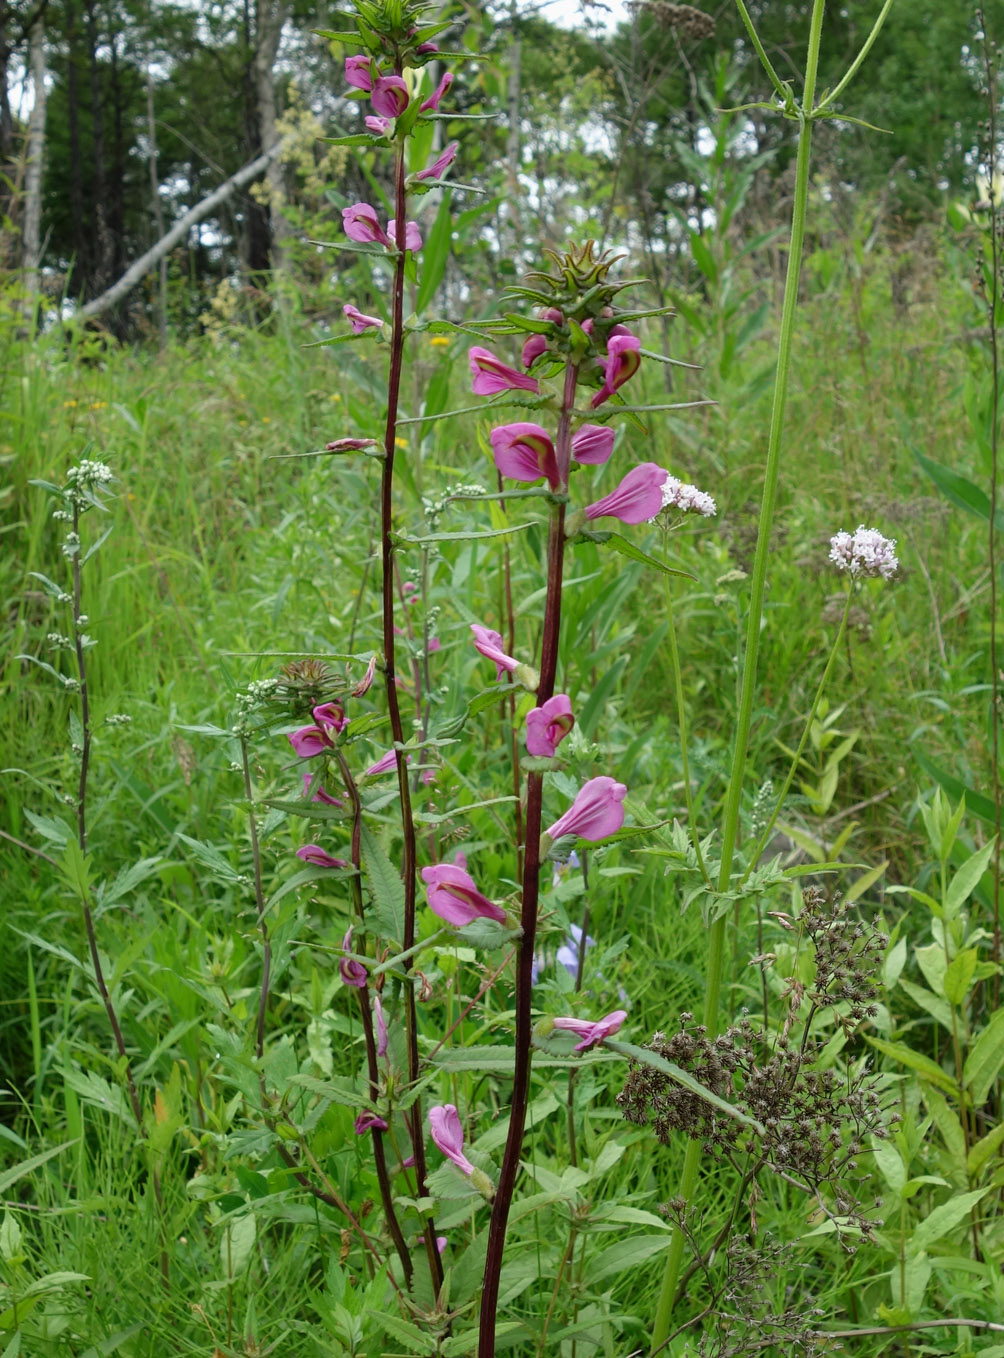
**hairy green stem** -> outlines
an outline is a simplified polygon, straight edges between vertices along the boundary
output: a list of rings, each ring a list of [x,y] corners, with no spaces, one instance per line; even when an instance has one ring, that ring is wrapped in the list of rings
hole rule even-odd
[[[741,795],[746,764],[757,673],[758,650],[765,595],[768,557],[780,464],[781,444],[787,396],[808,197],[812,116],[825,0],[813,0],[803,100],[800,116],[793,213],[775,381],[756,553],[754,560],[739,707],[731,773],[725,805],[719,891],[725,892],[730,884],[738,831]],[[718,1033],[726,922],[724,914],[712,923],[709,941],[703,1021],[711,1038]],[[653,1327],[652,1348],[662,1346],[669,1333],[674,1299],[685,1243],[678,1227],[671,1240]],[[687,1149],[677,1197],[691,1201],[697,1183],[702,1153],[701,1141],[690,1140]],[[753,39],[772,78],[776,78],[757,38]],[[741,0],[736,1],[751,33],[753,28]]]
[[[706,885],[710,887],[710,879],[703,857],[693,801],[689,763],[686,715],[682,676],[672,603],[672,589],[669,576],[664,576],[666,611],[669,624],[669,641],[671,665],[673,674],[679,727],[684,793],[688,816],[688,828],[692,841],[699,869]]]

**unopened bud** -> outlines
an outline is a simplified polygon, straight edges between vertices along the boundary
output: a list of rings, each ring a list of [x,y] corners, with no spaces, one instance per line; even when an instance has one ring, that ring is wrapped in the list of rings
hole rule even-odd
[[[539,686],[540,680],[539,672],[529,665],[519,663],[512,672],[515,681],[521,684],[530,691],[535,692]]]
[[[487,1175],[482,1171],[475,1167],[471,1171],[469,1178],[472,1185],[487,1201],[493,1201],[495,1196],[495,1187]]]

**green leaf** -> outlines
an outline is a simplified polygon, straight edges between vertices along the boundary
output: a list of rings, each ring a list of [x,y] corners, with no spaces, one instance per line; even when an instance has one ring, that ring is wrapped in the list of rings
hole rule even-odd
[[[921,1080],[921,1091],[924,1102],[953,1162],[953,1166],[961,1173],[965,1172],[966,1153],[965,1146],[965,1135],[959,1118],[954,1108],[950,1106],[942,1093]]]
[[[672,567],[660,559],[644,551],[635,544],[616,532],[605,531],[578,535],[588,540],[592,540],[607,546],[626,558],[643,563],[667,575],[680,576],[696,582],[696,577],[686,570]]]
[[[989,1189],[985,1188],[957,1195],[947,1202],[933,1209],[923,1221],[919,1223],[906,1245],[908,1255],[915,1257],[951,1231],[968,1216],[973,1207],[985,1196]]]
[[[978,949],[968,948],[959,952],[946,969],[944,980],[944,989],[946,997],[952,1005],[960,1006],[968,993],[974,974],[978,958]]]
[[[971,855],[957,870],[948,887],[945,899],[945,910],[947,918],[952,918],[968,899],[986,871],[995,848],[995,840],[991,839],[984,847]]]
[[[38,1154],[3,1172],[0,1176],[0,1194],[6,1194],[11,1187],[22,1178],[33,1172],[37,1168],[77,1143],[77,1139],[73,1139]]]
[[[930,459],[914,448],[913,453],[917,461],[951,503],[988,523],[990,519],[990,500],[982,489],[956,471]],[[1004,511],[998,509],[995,522],[998,531],[1004,530]]]
[[[443,194],[434,223],[424,241],[420,282],[415,303],[415,314],[421,314],[429,304],[441,284],[450,255],[453,226],[451,207],[451,194],[448,189]]]
[[[583,1281],[587,1287],[592,1287],[607,1278],[616,1276],[629,1270],[639,1273],[647,1260],[667,1249],[672,1238],[671,1232],[657,1235],[633,1235],[619,1241],[591,1257],[587,1265]]]
[[[69,839],[65,846],[61,866],[63,876],[81,901],[87,901],[90,889],[89,868],[89,856],[84,854],[77,840]]]
[[[975,1177],[1004,1141],[1004,1121],[973,1145],[966,1162],[966,1167],[969,1175]]]
[[[525,523],[509,525],[503,529],[494,530],[443,532],[420,536],[401,533],[393,535],[395,543],[405,547],[413,545],[425,545],[434,543],[456,541],[469,541],[498,538],[539,525],[542,520],[533,520]]]
[[[386,938],[399,941],[403,935],[405,898],[404,886],[399,873],[390,862],[379,841],[366,824],[362,822],[360,843],[362,864],[373,896],[376,916],[381,931]]]
[[[971,1045],[964,1064],[963,1073],[964,1083],[971,1088],[974,1105],[980,1108],[986,1101],[990,1090],[1004,1062],[1004,1007],[994,1012],[987,1025]]]
[[[382,1329],[399,1343],[403,1344],[412,1352],[425,1355],[433,1353],[434,1341],[430,1342],[430,1337],[417,1326],[403,1319],[394,1312],[367,1308],[367,1313]]]
[[[179,832],[176,837],[189,847],[197,859],[219,880],[228,885],[233,885],[239,883],[241,875],[224,857],[220,851],[213,847]]]
[[[256,1238],[256,1221],[252,1212],[247,1212],[225,1223],[220,1245],[221,1268],[226,1279],[230,1282],[241,1273],[251,1257]]]
[[[954,798],[965,796],[967,809],[989,825],[996,826],[996,810],[992,800],[963,784],[960,779],[942,769],[921,752],[915,749],[912,754],[920,768]]]
[[[866,1035],[869,1044],[898,1063],[912,1069],[934,1086],[951,1095],[957,1094],[955,1082],[940,1066],[928,1057],[915,1051],[904,1044]]]

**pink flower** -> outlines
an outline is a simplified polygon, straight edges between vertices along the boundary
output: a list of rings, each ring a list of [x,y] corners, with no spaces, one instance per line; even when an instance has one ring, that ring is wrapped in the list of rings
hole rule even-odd
[[[668,476],[667,471],[652,463],[645,463],[634,468],[624,476],[618,487],[609,495],[585,508],[585,517],[590,520],[605,516],[613,516],[628,524],[638,524],[655,516],[663,507],[662,487]]]
[[[354,1130],[357,1135],[361,1135],[370,1130],[388,1131],[388,1124],[386,1120],[374,1112],[364,1111],[357,1116],[354,1123]]]
[[[896,540],[886,539],[878,530],[859,525],[853,535],[845,531],[839,532],[830,539],[831,548],[829,558],[839,570],[846,571],[853,578],[880,576],[884,579],[891,579],[900,565],[895,554]]]
[[[437,111],[440,101],[452,84],[454,78],[452,72],[447,71],[443,76],[437,88],[432,95],[420,105],[420,112]]]
[[[368,92],[373,88],[372,67],[372,61],[369,56],[361,55],[347,57],[345,64],[345,78],[348,84],[363,91]]]
[[[469,351],[469,359],[473,382],[473,393],[480,395],[489,395],[508,390],[527,390],[536,394],[539,389],[537,381],[523,374],[503,363],[491,352],[481,347],[472,347]]]
[[[389,1034],[381,1000],[379,994],[374,994],[373,1000],[377,1037],[377,1056],[384,1056],[388,1050]]]
[[[417,223],[413,221],[406,221],[404,250],[415,252],[421,251],[422,246],[422,237]],[[393,218],[388,224],[388,232],[392,241],[396,243],[396,222]]]
[[[434,913],[451,925],[461,927],[478,918],[490,918],[504,924],[506,919],[505,911],[479,892],[471,876],[462,868],[454,864],[440,864],[422,869],[421,875],[427,889],[427,902]]]
[[[392,250],[397,248],[394,240],[396,223],[392,220],[385,232],[380,226],[376,211],[371,205],[361,202],[342,209],[343,227],[347,236],[352,240],[361,243],[378,243]],[[406,222],[405,248],[415,251],[421,249],[421,236],[416,222]]]
[[[313,844],[308,844],[303,846],[296,851],[296,856],[308,864],[328,868],[347,868],[349,865],[346,860],[329,855],[320,846]]]
[[[443,1153],[467,1175],[473,1174],[474,1166],[463,1153],[464,1136],[457,1109],[453,1104],[431,1107],[428,1115],[433,1142]]]
[[[574,1051],[584,1051],[618,1032],[627,1016],[627,1011],[617,1010],[595,1022],[591,1022],[570,1017],[559,1017],[554,1019],[554,1029],[571,1032],[583,1039],[575,1045]]]
[[[557,747],[573,727],[574,723],[570,700],[566,694],[556,694],[541,706],[530,711],[527,715],[526,724],[527,728],[526,741],[528,754],[538,756],[552,757]]]
[[[352,691],[352,696],[358,697],[362,696],[368,691],[372,684],[374,676],[377,658],[374,653],[370,660],[363,678]]]
[[[583,464],[600,465],[608,461],[612,453],[615,437],[614,430],[605,426],[586,424],[581,427],[572,438],[571,449],[571,458]]]
[[[360,962],[343,956],[339,962],[339,971],[344,984],[358,988],[364,988],[367,983],[367,971],[365,966]],[[342,941],[342,951],[351,952],[352,934],[353,930],[351,925]]]
[[[533,334],[525,341],[521,353],[521,364],[528,369],[532,366],[533,362],[547,350],[547,340],[545,336],[540,334]]]
[[[328,749],[333,748],[333,744],[324,730],[317,726],[307,726],[288,734],[288,738],[296,754],[302,758],[311,758],[323,753]]]
[[[384,773],[396,769],[396,752],[392,749],[364,771],[363,776],[368,777],[377,776]],[[410,762],[411,757],[409,754],[406,758],[406,762]]]
[[[358,438],[346,437],[326,444],[326,451],[336,453],[351,451],[358,451],[377,446],[377,440],[370,438]]]
[[[517,667],[519,662],[507,655],[501,650],[502,642],[501,635],[497,632],[478,624],[471,624],[475,647],[480,654],[496,663],[497,679],[500,679],[505,671],[513,672]]]
[[[515,423],[492,429],[490,436],[496,466],[501,475],[523,482],[534,482],[545,476],[552,489],[558,489],[560,482],[553,443],[543,428],[535,423]]]
[[[357,335],[371,328],[381,328],[383,323],[380,318],[362,313],[352,304],[344,304],[343,313],[349,320],[353,330]]]
[[[433,768],[427,768],[422,772],[421,779],[424,786],[429,786],[435,783],[437,778],[437,770]]]
[[[619,830],[623,824],[624,814],[622,803],[627,791],[626,786],[607,776],[600,776],[589,781],[581,788],[572,805],[547,831],[552,841],[571,835],[591,841],[603,839]]]
[[[408,105],[409,99],[406,83],[402,77],[395,75],[381,76],[373,83],[371,91],[371,102],[377,115],[394,119],[404,112]]]
[[[605,383],[592,399],[591,404],[594,409],[605,401],[636,372],[640,364],[640,339],[626,332],[610,334],[607,345],[607,360],[603,365]]]
[[[312,715],[321,729],[332,731],[336,734],[341,734],[348,724],[348,720],[345,716],[341,703],[334,701],[312,708]]]
[[[437,159],[424,169],[414,175],[414,180],[435,179],[441,178],[444,172],[453,163],[460,143],[454,142],[447,146]]]
[[[313,794],[312,801],[340,808],[344,803],[340,800],[329,795],[321,786],[317,785]],[[309,795],[317,780],[318,775],[307,772],[303,774],[304,797]]]
[[[377,135],[381,136],[386,135],[391,126],[391,119],[372,115],[365,115],[364,122],[368,130]]]

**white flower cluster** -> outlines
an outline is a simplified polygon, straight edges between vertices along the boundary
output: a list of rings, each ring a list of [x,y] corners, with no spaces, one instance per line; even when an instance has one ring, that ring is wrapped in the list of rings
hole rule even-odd
[[[693,511],[708,518],[717,514],[716,502],[711,495],[688,483],[683,483],[676,476],[668,475],[662,487],[662,509],[675,508],[682,512]]]
[[[859,525],[853,535],[843,530],[832,537],[829,558],[840,570],[848,572],[853,578],[880,576],[884,579],[890,579],[898,569],[899,563],[895,554],[896,540],[885,538],[878,530]]]
[[[84,459],[77,465],[69,468],[66,473],[66,481],[68,485],[86,489],[92,489],[109,485],[114,478],[111,470],[108,465],[101,462]]]

